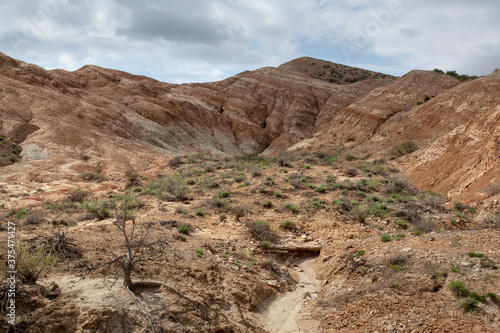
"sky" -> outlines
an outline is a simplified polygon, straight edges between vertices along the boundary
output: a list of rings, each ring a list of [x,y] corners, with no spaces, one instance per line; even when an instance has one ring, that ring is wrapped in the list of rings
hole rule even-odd
[[[14,58],[49,69],[60,68],[73,71],[87,64],[116,69],[172,83],[203,82],[220,80],[244,71],[267,66],[276,66],[302,56],[306,56],[400,76],[414,69],[429,69],[456,70],[459,74],[480,75],[490,74],[500,63],[500,0],[349,0],[345,1],[327,0],[86,0],[17,0],[0,2],[0,51]]]

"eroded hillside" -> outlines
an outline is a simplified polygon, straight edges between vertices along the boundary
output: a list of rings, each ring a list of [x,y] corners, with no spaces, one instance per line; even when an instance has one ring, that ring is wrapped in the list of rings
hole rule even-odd
[[[500,332],[499,302],[500,156],[499,72],[464,83],[451,76],[437,72],[413,71],[398,78],[303,57],[278,67],[245,72],[219,82],[176,85],[90,65],[73,72],[45,70],[0,54],[0,210],[0,245],[6,250],[9,226],[15,225],[19,266],[18,323],[15,329],[27,332],[235,332],[371,332],[376,331],[419,332],[446,330],[454,332]],[[126,244],[135,250],[131,290],[122,287]],[[325,77],[323,71],[342,76],[338,84]],[[0,259],[5,264],[8,252],[1,250]],[[8,287],[3,283],[0,298],[4,299]],[[137,233],[127,241],[133,225]]]

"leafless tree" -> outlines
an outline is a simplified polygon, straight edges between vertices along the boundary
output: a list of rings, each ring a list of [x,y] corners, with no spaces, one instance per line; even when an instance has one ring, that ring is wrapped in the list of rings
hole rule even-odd
[[[120,210],[115,213],[115,220],[114,224],[121,233],[123,237],[123,248],[125,253],[116,254],[111,248],[108,241],[108,251],[114,259],[100,266],[101,267],[108,265],[117,265],[118,267],[115,273],[122,271],[124,280],[123,285],[132,291],[135,286],[131,279],[131,275],[136,265],[141,262],[152,261],[159,260],[165,253],[167,243],[165,239],[159,238],[151,240],[150,233],[151,225],[145,224],[138,227],[136,223],[135,218],[132,211]]]

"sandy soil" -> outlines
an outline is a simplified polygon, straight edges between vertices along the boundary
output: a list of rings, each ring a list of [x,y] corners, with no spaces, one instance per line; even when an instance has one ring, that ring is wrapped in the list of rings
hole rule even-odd
[[[267,311],[260,315],[260,319],[265,329],[274,333],[319,332],[319,322],[312,319],[308,306],[310,301],[317,297],[317,292],[320,287],[320,282],[316,278],[314,267],[315,257],[309,257],[297,261],[297,265],[298,287],[293,291],[286,293],[272,302],[268,307]]]

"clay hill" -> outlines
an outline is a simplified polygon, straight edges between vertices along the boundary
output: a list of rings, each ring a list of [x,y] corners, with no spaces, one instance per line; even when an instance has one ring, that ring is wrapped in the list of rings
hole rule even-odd
[[[18,261],[35,270],[20,277],[18,321],[15,332],[386,332],[499,332],[500,199],[500,71],[469,80],[437,71],[415,70],[398,77],[306,57],[293,60],[280,66],[247,71],[218,82],[175,85],[111,69],[88,65],[74,71],[48,70],[0,54],[0,196],[2,248],[7,248],[8,222],[16,223]],[[128,242],[135,250],[137,264],[132,270],[131,290],[105,283],[123,270],[124,235],[132,224],[142,231]],[[1,284],[0,300],[6,298],[7,287]],[[0,251],[0,259],[6,263],[8,252]]]
[[[214,83],[173,85],[118,71],[91,66],[86,66],[74,72],[48,70],[1,55],[1,134],[11,139],[2,143],[2,166],[17,160],[16,166],[4,168],[4,175],[18,179],[33,180],[42,177],[45,181],[72,175],[85,170],[104,172],[116,177],[130,166],[145,171],[162,165],[168,156],[200,151],[230,154],[276,153],[297,144],[312,149],[325,146],[356,148],[360,153],[378,153],[382,156],[386,149],[406,139],[415,139],[421,148],[409,162],[405,162],[403,172],[418,181],[418,185],[466,200],[480,200],[478,192],[487,185],[498,172],[498,80],[499,72],[463,84],[451,76],[434,72],[413,71],[397,79],[386,75],[308,58],[300,58],[276,68],[263,68]],[[357,83],[337,85],[318,80],[317,67],[349,78]],[[419,174],[440,165],[446,177]],[[446,171],[446,165],[452,165],[452,170]]]

